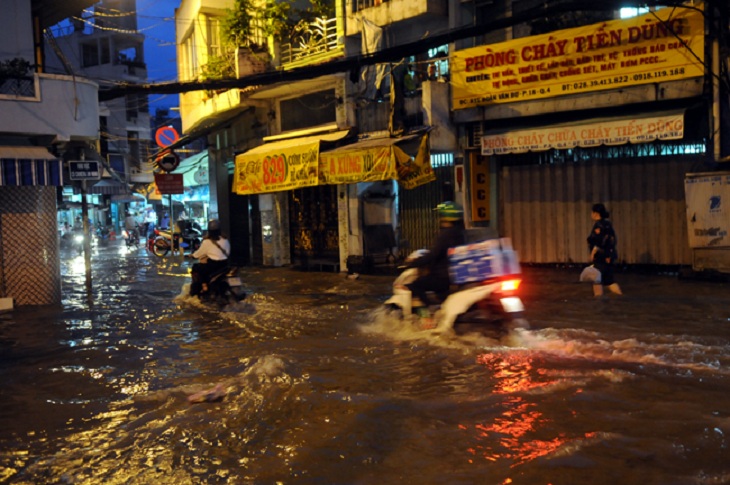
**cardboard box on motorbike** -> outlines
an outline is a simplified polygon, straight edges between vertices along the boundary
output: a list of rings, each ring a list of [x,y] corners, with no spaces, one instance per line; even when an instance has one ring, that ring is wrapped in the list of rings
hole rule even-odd
[[[509,238],[483,240],[479,242],[459,246],[449,249],[449,258],[450,262],[449,271],[452,284],[460,285],[470,283],[483,281],[502,276],[520,274],[521,272],[517,256],[511,245]]]

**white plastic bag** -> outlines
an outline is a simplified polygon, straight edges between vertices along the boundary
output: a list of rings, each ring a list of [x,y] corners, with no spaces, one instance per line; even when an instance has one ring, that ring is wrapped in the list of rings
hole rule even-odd
[[[592,265],[584,268],[580,275],[579,282],[588,282],[594,284],[601,284],[601,274],[599,270]]]

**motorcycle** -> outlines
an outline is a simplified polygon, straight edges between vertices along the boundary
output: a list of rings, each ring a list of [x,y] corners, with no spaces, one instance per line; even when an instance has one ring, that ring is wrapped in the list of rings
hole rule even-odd
[[[95,232],[96,239],[99,244],[103,246],[107,244],[110,239],[110,231],[108,227],[104,226],[99,223],[96,227]]]
[[[173,231],[156,229],[154,230],[155,236],[151,243],[148,240],[148,247],[151,247],[153,253],[159,257],[164,257],[172,250],[176,250],[180,247],[191,252],[196,251],[200,246],[202,242],[202,232],[198,224],[186,223],[181,225],[181,233],[173,233]]]
[[[82,230],[74,230],[71,234],[71,248],[75,251],[80,255],[84,252],[84,246],[85,242],[84,231]]]
[[[524,305],[517,292],[521,281],[521,272],[516,253],[512,249],[508,239],[502,238],[456,247],[449,250],[451,285],[449,293],[443,299],[432,293],[432,301],[422,302],[412,296],[406,285],[418,277],[418,268],[406,268],[393,282],[393,294],[385,303],[386,307],[399,313],[401,318],[413,320],[417,327],[424,330],[431,329],[441,332],[451,329],[458,334],[473,332],[504,332],[519,328],[528,329],[530,324],[524,318]],[[412,313],[413,307],[430,307],[433,316],[420,316]],[[421,256],[428,251],[420,250],[409,255],[406,262]]]
[[[140,227],[136,226],[135,230],[129,231],[125,229],[122,230],[122,236],[126,243],[127,249],[137,248],[139,245],[139,233]]]
[[[232,303],[236,303],[241,301],[246,298],[246,294],[243,288],[242,280],[238,275],[239,268],[229,265],[212,274],[207,285],[207,290],[198,295],[199,299],[204,302],[213,302],[223,306]]]

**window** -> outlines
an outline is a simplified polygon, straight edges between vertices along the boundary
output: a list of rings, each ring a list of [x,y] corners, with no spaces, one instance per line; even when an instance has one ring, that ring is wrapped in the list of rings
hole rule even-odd
[[[82,59],[83,67],[90,67],[99,65],[98,47],[96,42],[92,43],[82,44],[81,48],[82,50]]]
[[[427,72],[429,79],[443,79],[448,78],[449,74],[448,51],[448,45],[444,45],[439,47],[430,49],[428,51],[428,55],[429,61],[433,60],[432,62],[429,62],[428,71]]]
[[[308,94],[296,98],[280,101],[281,128],[282,132],[306,128],[336,122],[336,95],[334,89]]]
[[[180,48],[180,60],[181,70],[180,74],[181,80],[188,80],[195,79],[198,74],[199,67],[198,65],[197,52],[194,33],[190,33],[192,34],[184,40]]]
[[[208,56],[220,56],[223,52],[221,37],[221,23],[219,19],[214,17],[206,17],[206,28],[208,52]]]
[[[622,19],[634,17],[647,13],[650,11],[654,11],[663,7],[637,7],[639,8],[633,7],[626,7],[620,9],[619,14],[620,18]]]
[[[110,64],[110,42],[109,38],[101,38],[100,41],[100,49],[101,59],[100,64]]]

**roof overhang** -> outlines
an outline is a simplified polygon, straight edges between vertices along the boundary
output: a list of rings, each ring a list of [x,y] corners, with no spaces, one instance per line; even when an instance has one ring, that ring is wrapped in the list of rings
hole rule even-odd
[[[85,9],[95,4],[99,0],[32,0],[31,5],[33,15],[39,18],[41,30],[50,27],[69,17],[78,15]]]

